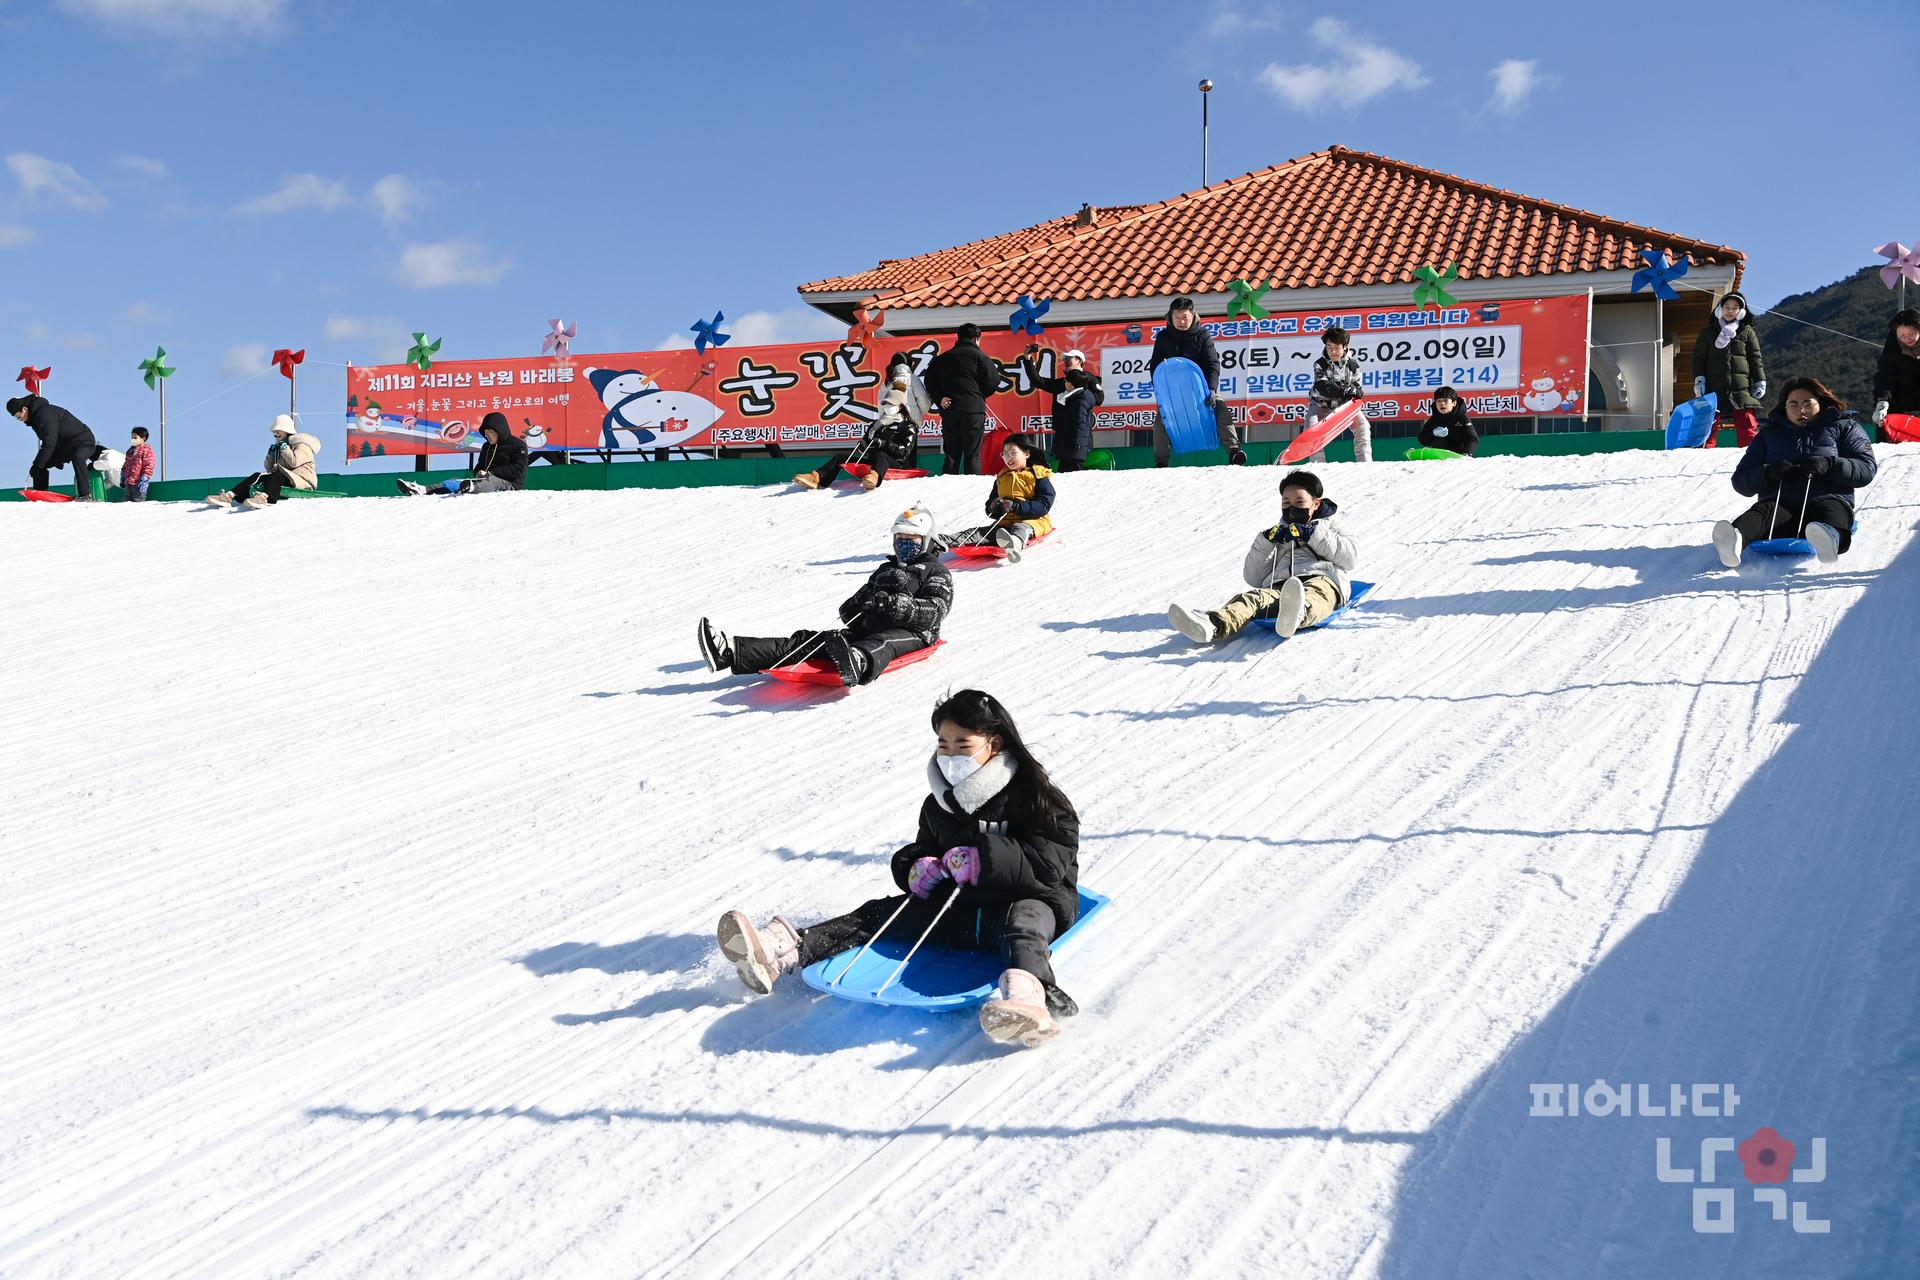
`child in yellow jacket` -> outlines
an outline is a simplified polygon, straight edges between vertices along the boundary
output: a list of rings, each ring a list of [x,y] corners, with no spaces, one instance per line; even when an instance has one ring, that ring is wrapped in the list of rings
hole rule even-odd
[[[990,541],[1004,549],[1009,563],[1017,563],[1027,544],[1048,534],[1054,526],[1048,516],[1056,497],[1049,468],[1034,461],[1036,450],[1033,438],[1023,433],[1009,436],[1002,446],[1003,470],[996,475],[993,490],[984,507],[987,514],[996,518],[993,524],[960,531],[943,539],[947,546],[976,545]]]

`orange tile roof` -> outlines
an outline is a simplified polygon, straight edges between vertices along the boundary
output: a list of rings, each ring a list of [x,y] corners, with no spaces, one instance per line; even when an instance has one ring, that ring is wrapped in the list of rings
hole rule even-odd
[[[1741,251],[1612,219],[1365,152],[1337,146],[1158,202],[1103,211],[1093,226],[1077,226],[1075,214],[955,248],[883,263],[873,271],[801,285],[800,294],[869,289],[889,310],[1013,303],[1021,292],[1057,301],[1225,292],[1232,279],[1266,280],[1283,289],[1413,283],[1415,267],[1457,262],[1463,280],[1638,269],[1640,248],[1660,248],[1702,264],[1745,265]]]

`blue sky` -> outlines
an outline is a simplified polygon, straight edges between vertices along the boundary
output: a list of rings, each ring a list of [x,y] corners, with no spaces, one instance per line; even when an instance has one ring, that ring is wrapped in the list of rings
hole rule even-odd
[[[577,351],[649,349],[724,308],[740,341],[798,340],[840,331],[801,310],[794,285],[1097,205],[1159,199],[1199,184],[1199,76],[1212,77],[1212,176],[1217,180],[1337,142],[1746,250],[1750,296],[1763,305],[1866,265],[1880,242],[1920,238],[1920,180],[1910,156],[1909,58],[1920,24],[1912,4],[1866,3],[1736,5],[1610,4],[1602,11],[1516,3],[1447,6],[1386,2],[1346,9],[1251,3],[765,5],[318,0],[0,0],[0,122],[1,373],[52,365],[46,391],[114,444],[155,412],[135,365],[163,344],[179,371],[168,385],[172,476],[244,471],[255,463],[287,389],[276,373],[243,384],[275,346],[306,347],[301,400],[337,462],[345,363],[399,360],[413,328],[443,339],[445,357],[535,354],[550,315],[578,322]],[[32,434],[0,425],[0,484],[24,484]]]

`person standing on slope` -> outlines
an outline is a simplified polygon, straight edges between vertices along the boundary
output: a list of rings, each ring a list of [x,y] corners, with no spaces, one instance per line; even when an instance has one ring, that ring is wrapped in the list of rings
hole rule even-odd
[[[1256,534],[1243,565],[1243,575],[1251,589],[1234,597],[1216,610],[1201,612],[1175,602],[1168,610],[1169,623],[1195,643],[1212,643],[1232,637],[1258,617],[1273,618],[1277,635],[1285,637],[1320,623],[1351,599],[1350,575],[1357,563],[1357,544],[1344,527],[1336,502],[1323,497],[1322,481],[1311,471],[1294,471],[1281,480],[1283,507],[1281,522]]]
[[[1158,331],[1148,365],[1149,377],[1164,360],[1178,357],[1190,360],[1200,367],[1208,388],[1207,405],[1213,411],[1221,444],[1227,449],[1229,464],[1244,465],[1246,460],[1239,428],[1229,407],[1219,399],[1220,357],[1211,335],[1198,321],[1193,299],[1185,296],[1175,297],[1169,307],[1166,325]],[[1156,468],[1169,466],[1171,457],[1171,442],[1157,409],[1151,438]]]
[[[1068,350],[1060,357],[1061,375],[1052,378],[1042,375],[1036,362],[1041,347],[1030,343],[1021,361],[1029,380],[1039,390],[1054,397],[1052,415],[1053,448],[1060,473],[1079,471],[1091,451],[1096,409],[1105,401],[1100,377],[1087,371],[1085,354],[1077,349]]]
[[[31,427],[40,443],[29,468],[30,486],[38,490],[48,490],[51,468],[70,466],[74,476],[76,501],[87,501],[92,496],[87,471],[98,444],[87,425],[62,407],[52,404],[36,393],[8,400],[7,413]]]
[[[1872,421],[1875,427],[1883,427],[1889,413],[1920,415],[1920,310],[1905,309],[1895,314],[1889,326],[1888,337],[1876,367]]]
[[[998,949],[1005,964],[995,997],[980,1009],[980,1026],[992,1039],[1035,1047],[1059,1033],[1059,1019],[1077,1014],[1077,1006],[1058,986],[1050,961],[1050,944],[1073,924],[1078,915],[1077,862],[1079,819],[1071,803],[1028,749],[1006,709],[986,692],[966,688],[938,704],[931,717],[937,743],[925,769],[929,793],[920,806],[916,838],[893,854],[890,872],[901,894],[876,898],[844,915],[801,929],[780,916],[757,928],[741,910],[728,911],[718,924],[718,944],[749,990],[766,995],[780,976],[868,943],[885,927],[888,937],[913,939],[929,933],[929,943],[962,949]]]
[[[986,424],[988,398],[996,394],[1004,376],[999,364],[980,349],[981,328],[970,322],[959,326],[954,346],[934,358],[928,366],[924,381],[927,393],[941,411],[945,458],[942,474],[973,474],[978,471],[980,447]]]
[[[1698,397],[1712,391],[1717,397],[1717,416],[1735,423],[1737,445],[1749,446],[1759,430],[1758,410],[1762,409],[1767,388],[1761,342],[1743,295],[1732,291],[1722,299],[1716,314],[1711,314],[1696,339],[1691,356],[1694,395]],[[1706,440],[1710,448],[1715,438],[1710,432]]]
[[[1803,536],[1823,563],[1831,563],[1851,546],[1854,489],[1873,481],[1877,468],[1872,446],[1852,410],[1816,378],[1800,377],[1787,382],[1781,400],[1744,454],[1731,477],[1735,492],[1759,499],[1745,513],[1715,524],[1711,538],[1722,563],[1729,568],[1737,567],[1748,544],[1769,538]]]

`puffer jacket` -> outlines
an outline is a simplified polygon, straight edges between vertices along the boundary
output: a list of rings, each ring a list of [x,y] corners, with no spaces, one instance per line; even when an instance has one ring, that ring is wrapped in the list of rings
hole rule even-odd
[[[986,504],[986,514],[997,518],[1005,516],[1009,524],[1016,522],[1026,523],[1032,527],[1034,541],[1045,536],[1053,528],[1048,515],[1056,497],[1050,469],[1043,465],[1031,464],[1027,468],[1003,470],[996,476],[992,493]]]
[[[1456,401],[1452,413],[1444,415],[1433,413],[1422,427],[1417,437],[1419,446],[1443,449],[1466,456],[1473,455],[1479,442],[1479,434],[1472,425],[1465,408],[1464,402]]]
[[[1716,393],[1721,410],[1758,410],[1763,403],[1752,394],[1751,388],[1766,380],[1761,343],[1750,313],[1744,314],[1738,322],[1735,337],[1723,348],[1716,345],[1722,327],[1717,305],[1697,337],[1691,356],[1691,377],[1705,379],[1707,390]],[[1737,299],[1743,311],[1748,310],[1744,296],[1731,292],[1726,298]]]
[[[1244,580],[1254,588],[1273,588],[1292,577],[1324,576],[1333,582],[1342,606],[1350,599],[1351,585],[1349,576],[1357,563],[1357,543],[1346,531],[1333,500],[1322,499],[1314,519],[1314,529],[1304,548],[1287,537],[1287,525],[1282,523],[1261,531],[1254,539],[1243,566]]]
[[[924,381],[926,394],[936,403],[943,398],[952,400],[951,412],[962,415],[986,413],[986,400],[997,392],[1004,375],[998,363],[976,344],[956,340],[954,346],[936,356],[927,369]]]
[[[894,853],[890,866],[896,883],[906,891],[913,863],[923,856],[940,857],[951,847],[977,847],[982,864],[978,885],[962,888],[953,908],[955,914],[975,913],[982,926],[1014,900],[1036,899],[1047,903],[1055,916],[1056,938],[1076,921],[1078,906],[1077,877],[1078,817],[1070,812],[1062,816],[1059,839],[1017,828],[1009,819],[1028,810],[1031,797],[1018,767],[1001,754],[955,786],[949,786],[932,758],[927,763],[929,794],[921,806],[915,840]],[[946,887],[935,894],[954,892]]]
[[[1920,348],[1910,352],[1899,344],[1896,331],[1902,324],[1920,328],[1920,312],[1909,308],[1896,314],[1889,326],[1887,339],[1877,364],[1874,380],[1874,400],[1887,402],[1891,413],[1920,414]]]
[[[1043,377],[1031,357],[1023,356],[1021,361],[1032,384],[1039,390],[1053,396],[1052,423],[1055,451],[1062,457],[1084,459],[1091,450],[1096,409],[1105,402],[1100,376],[1084,371],[1064,374],[1056,378]]]
[[[856,637],[888,630],[905,629],[917,635],[925,646],[935,643],[953,600],[951,572],[941,563],[943,549],[936,539],[929,538],[927,552],[908,563],[890,555],[871,575],[864,586],[840,605],[839,618]]]
[[[317,455],[322,441],[310,434],[298,431],[283,441],[278,439],[268,450],[262,470],[268,472],[277,471],[285,475],[295,489],[312,490],[317,488]]]
[[[63,407],[51,403],[37,393],[23,397],[27,411],[27,424],[39,439],[39,446],[30,468],[37,471],[67,464],[72,458],[90,456],[98,443],[87,426]],[[86,483],[75,466],[76,480],[82,484]]]
[[[1787,418],[1783,407],[1776,407],[1769,415],[1733,472],[1732,483],[1737,493],[1762,500],[1808,501],[1812,498],[1833,497],[1852,505],[1854,489],[1870,483],[1878,470],[1872,446],[1853,411],[1828,408],[1804,428],[1795,427]],[[1798,463],[1815,456],[1834,459],[1825,475],[1796,475],[1779,484],[1768,482],[1765,468],[1774,463]]]
[[[1200,322],[1197,314],[1193,325],[1185,330],[1176,329],[1172,322],[1172,310],[1170,306],[1166,323],[1157,333],[1148,366],[1149,375],[1165,360],[1178,357],[1191,360],[1200,367],[1205,377],[1210,394],[1218,394],[1221,366],[1220,358],[1212,336]]]
[[[1324,353],[1316,359],[1312,369],[1311,400],[1325,410],[1330,410],[1362,397],[1364,390],[1359,362],[1350,352],[1339,361],[1331,361]]]
[[[498,441],[485,443],[478,452],[474,466],[476,473],[484,472],[518,489],[524,488],[528,462],[527,448],[523,440],[514,435],[505,414],[495,412],[487,414],[481,424],[482,431],[492,429],[497,433]]]
[[[897,462],[903,462],[914,457],[919,446],[919,437],[924,415],[929,406],[916,378],[911,381],[905,400],[897,406],[891,405],[883,395],[879,418],[869,425],[863,436],[860,453],[863,458],[869,450],[882,450]]]

